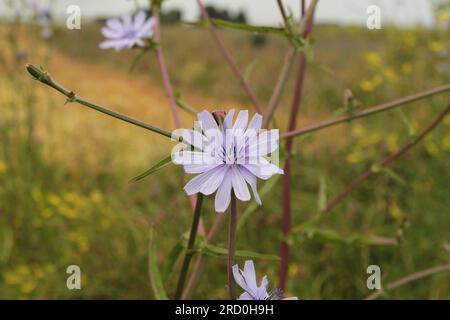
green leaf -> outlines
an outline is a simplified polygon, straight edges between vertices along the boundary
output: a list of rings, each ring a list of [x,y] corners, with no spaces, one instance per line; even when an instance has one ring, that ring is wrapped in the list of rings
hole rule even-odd
[[[394,238],[384,237],[372,235],[356,234],[351,234],[346,236],[342,235],[337,232],[333,230],[327,229],[323,229],[304,227],[299,227],[292,229],[295,230],[288,237],[288,241],[295,242],[295,241],[312,240],[317,242],[329,244],[352,245],[397,245],[398,241]]]
[[[219,19],[211,19],[214,25],[228,29],[240,30],[244,31],[262,33],[269,33],[284,36],[286,36],[286,32],[285,28],[272,27],[264,26],[249,25],[244,23],[233,22],[225,20]],[[203,27],[208,27],[208,22],[204,20],[196,22],[185,22],[185,24]]]
[[[153,227],[150,229],[149,242],[149,251],[148,256],[149,272],[149,276],[152,289],[156,299],[161,300],[168,300],[168,297],[164,287],[163,282],[157,262],[156,255],[156,248],[154,240],[154,236]]]
[[[213,245],[204,243],[201,247],[194,250],[201,254],[212,256],[221,257],[228,257],[228,249]],[[279,257],[276,255],[259,253],[251,251],[243,250],[238,250],[234,253],[236,257],[249,258],[257,259],[274,260],[279,260]]]
[[[178,241],[172,249],[168,256],[163,268],[162,273],[162,277],[163,283],[166,283],[174,268],[177,261],[184,249],[186,245],[185,241],[186,240],[182,239]]]
[[[150,168],[150,169],[139,175],[130,180],[130,183],[133,183],[145,178],[146,177],[159,170],[170,164],[172,159],[171,155],[170,155],[159,162],[155,165]]]

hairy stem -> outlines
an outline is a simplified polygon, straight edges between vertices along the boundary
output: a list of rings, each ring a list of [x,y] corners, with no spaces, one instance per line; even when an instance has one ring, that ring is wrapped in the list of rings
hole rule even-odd
[[[255,95],[249,85],[244,78],[244,77],[237,64],[229,51],[226,47],[219,35],[216,27],[210,17],[202,1],[201,0],[197,0],[198,5],[200,9],[204,20],[208,22],[208,27],[211,34],[218,47],[235,75],[239,81],[249,99],[250,99],[256,112],[262,114],[262,110],[258,101]]]
[[[159,44],[156,49],[156,55],[165,91],[168,98],[169,102],[176,128],[180,128],[180,121],[176,102],[174,94],[169,75],[165,61],[161,45],[160,43],[161,39],[160,31],[159,6],[153,6],[152,13],[155,22],[154,31],[154,37],[155,41]]]
[[[229,226],[228,249],[228,282],[230,298],[232,300],[236,300],[237,296],[236,291],[236,284],[232,272],[232,268],[235,263],[236,240],[237,218],[237,202],[236,197],[232,191],[231,200],[230,211]]]
[[[444,118],[450,109],[450,103],[435,119],[431,124],[427,127],[413,140],[406,144],[394,153],[377,161],[376,165],[383,167],[387,166],[390,164],[417,144],[436,127]],[[335,207],[353,191],[358,187],[366,180],[377,172],[377,170],[374,170],[374,166],[371,166],[370,168],[360,175],[355,179],[340,193],[331,200],[327,205],[324,211],[327,212],[331,211]]]
[[[185,255],[181,269],[179,278],[176,290],[175,299],[178,300],[180,299],[183,291],[184,285],[187,275],[189,268],[190,262],[192,258],[193,252],[194,247],[201,215],[202,204],[203,200],[203,194],[199,193],[197,197],[196,205],[188,242]]]
[[[67,97],[67,102],[76,102],[82,105],[123,121],[127,122],[134,125],[173,139],[178,141],[183,142],[183,138],[173,135],[172,133],[151,125],[145,123],[117,112],[111,110],[105,107],[95,103],[89,101],[77,95],[72,91],[67,89],[63,86],[54,81],[48,72],[33,65],[27,63],[26,67],[27,71],[38,81],[49,86],[62,94]]]
[[[446,264],[444,265],[438,266],[426,269],[412,274],[399,279],[391,283],[387,284],[385,289],[392,290],[404,285],[423,278],[439,273],[443,272],[450,271],[450,264]],[[383,291],[377,291],[372,294],[366,297],[365,300],[372,300],[376,299],[381,295]]]
[[[345,122],[366,117],[375,114],[379,113],[407,104],[435,95],[449,91],[450,91],[450,83],[445,85],[441,86],[407,96],[388,102],[368,108],[360,112],[350,115],[341,116],[334,119],[329,120],[308,126],[300,129],[287,132],[280,135],[280,137],[285,139],[289,138],[303,135],[336,125]]]

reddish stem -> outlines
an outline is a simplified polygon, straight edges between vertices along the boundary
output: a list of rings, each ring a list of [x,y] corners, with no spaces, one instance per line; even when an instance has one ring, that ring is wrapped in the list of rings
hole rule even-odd
[[[282,202],[282,233],[285,238],[288,235],[291,229],[292,219],[291,196],[291,175],[291,154],[294,140],[290,138],[287,138],[285,144],[286,151],[288,156],[285,163],[284,170],[284,174],[282,178]],[[295,130],[297,117],[300,109],[300,104],[302,96],[302,92],[307,62],[304,52],[301,52],[297,73],[294,95],[293,97],[288,127],[288,131],[292,131]],[[290,253],[290,249],[288,243],[282,240],[280,248],[280,263],[278,285],[278,289],[285,290],[288,272],[288,266]],[[305,9],[301,8],[302,16],[303,34],[305,38],[309,36],[312,31],[313,23],[312,17],[317,1],[313,1],[311,4],[307,15],[303,14]]]
[[[262,110],[258,101],[255,95],[245,79],[237,64],[229,51],[226,47],[219,35],[216,27],[213,23],[206,9],[201,0],[196,0],[199,6],[203,17],[209,24],[209,30],[213,38],[233,72],[238,79],[246,94],[251,101],[253,105],[256,112],[262,114]]]
[[[180,121],[177,106],[169,76],[162,49],[160,42],[161,38],[160,33],[160,27],[159,10],[158,6],[154,6],[152,12],[153,17],[155,22],[154,31],[154,40],[159,44],[156,49],[156,55],[165,91],[168,98],[169,102],[176,128],[180,128]]]
[[[283,195],[282,199],[283,203],[282,210],[282,230],[283,236],[287,236],[291,229],[291,163],[291,155],[294,139],[286,139],[285,146],[288,157],[286,160],[284,168],[284,174],[282,177],[282,189]],[[304,76],[306,68],[306,59],[303,53],[301,53],[300,60],[297,73],[296,86],[293,99],[289,121],[288,131],[294,130],[296,125],[296,120],[300,107],[300,103],[302,95],[302,89],[304,80]],[[290,248],[286,241],[281,242],[280,255],[280,264],[278,288],[284,291],[287,278],[289,255]]]

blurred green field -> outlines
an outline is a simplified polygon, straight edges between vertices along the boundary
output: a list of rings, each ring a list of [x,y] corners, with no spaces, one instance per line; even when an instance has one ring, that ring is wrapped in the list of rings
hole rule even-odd
[[[169,130],[173,125],[153,54],[149,52],[138,62],[134,71],[129,70],[138,52],[101,51],[97,45],[101,38],[98,24],[91,24],[78,31],[57,30],[54,38],[48,44],[38,40],[38,30],[29,26],[0,25],[0,298],[67,299],[74,298],[153,299],[148,273],[148,238],[150,227],[154,226],[159,264],[164,263],[170,251],[189,229],[191,214],[189,200],[181,189],[185,181],[180,167],[166,168],[139,183],[129,184],[129,179],[145,170],[171,151],[162,138],[73,104],[64,105],[64,98],[29,77],[24,70],[25,62],[43,65],[60,82],[84,97]],[[393,164],[391,172],[382,172],[368,181],[328,215],[320,216],[313,228],[300,228],[291,239],[292,252],[287,295],[296,295],[303,299],[360,299],[371,293],[366,287],[366,267],[372,264],[380,265],[384,284],[408,274],[450,261],[450,169],[450,115],[424,142]],[[374,31],[353,27],[320,26],[315,30],[314,61],[308,66],[299,126],[330,118],[343,106],[343,91],[349,87],[365,107],[450,82],[450,31],[442,29],[386,29]],[[381,156],[394,151],[427,125],[448,102],[450,94],[443,94],[387,113],[324,130],[296,140],[293,180],[293,204],[294,226],[318,215],[318,199],[330,198]],[[249,102],[206,31],[194,27],[168,26],[163,29],[163,46],[173,84],[187,102],[199,111],[250,107]],[[283,39],[270,35],[264,44],[256,45],[250,33],[222,31],[222,35],[263,105],[267,103],[288,46]],[[238,249],[278,255],[280,235],[280,185],[262,200],[264,205],[257,210],[238,235]],[[384,297],[396,299],[450,299],[450,273],[441,273],[394,290]],[[194,298],[226,299],[226,258],[206,257],[206,266]],[[295,65],[282,99],[276,121],[281,131],[286,127],[295,70]],[[82,290],[69,291],[66,287],[66,266],[78,264],[82,272]],[[257,260],[257,275],[268,274],[272,286],[276,282],[278,261]],[[212,202],[208,197],[203,215],[206,226],[210,227],[215,215]],[[178,275],[169,275],[168,293],[173,295]],[[190,126],[194,118],[180,110],[184,126]],[[227,230],[222,230],[216,244],[225,248]],[[16,54],[23,49],[29,56],[24,60],[17,59]],[[367,240],[374,237],[380,241],[368,245]],[[240,213],[249,203],[240,203]]]

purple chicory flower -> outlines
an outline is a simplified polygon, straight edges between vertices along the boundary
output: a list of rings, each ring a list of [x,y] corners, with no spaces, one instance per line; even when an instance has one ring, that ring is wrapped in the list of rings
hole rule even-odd
[[[146,14],[144,11],[140,11],[135,15],[134,19],[129,15],[124,16],[120,19],[108,19],[105,27],[102,28],[101,33],[108,39],[100,43],[99,47],[102,49],[114,48],[117,52],[126,48],[130,49],[135,46],[145,47],[144,38],[152,38],[154,33],[154,21],[153,16],[146,20]]]
[[[223,212],[229,207],[232,191],[240,201],[249,201],[251,197],[247,184],[249,183],[257,203],[262,204],[257,189],[257,178],[266,180],[275,174],[282,174],[283,170],[267,160],[266,156],[274,152],[278,147],[279,134],[277,130],[261,131],[262,119],[261,114],[256,114],[248,124],[248,111],[240,111],[234,124],[232,122],[234,114],[234,109],[228,112],[221,126],[218,125],[211,113],[205,110],[198,114],[199,130],[184,130],[182,134],[183,139],[197,150],[184,150],[173,153],[172,159],[174,163],[183,165],[186,173],[199,174],[187,183],[184,189],[189,196],[200,192],[206,196],[216,192],[215,201],[215,212]]]
[[[257,284],[256,275],[253,261],[249,260],[245,261],[244,270],[240,270],[237,264],[232,267],[233,276],[237,284],[245,291],[238,299],[241,300],[299,300],[295,297],[284,298],[281,290],[277,289],[272,290],[269,294],[268,290],[269,282],[266,275],[263,278],[259,286]]]
[[[36,3],[34,6],[35,13],[39,26],[40,24],[41,30],[40,34],[42,39],[47,40],[51,39],[53,35],[53,32],[51,24],[52,24],[52,16],[49,7],[39,7]]]

